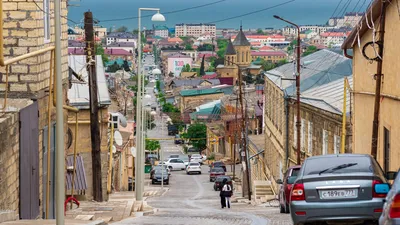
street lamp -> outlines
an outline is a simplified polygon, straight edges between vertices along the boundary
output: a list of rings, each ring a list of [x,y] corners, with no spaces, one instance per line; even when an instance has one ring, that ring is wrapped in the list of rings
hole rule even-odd
[[[296,68],[297,66],[296,81],[296,90],[297,100],[296,98],[297,104],[297,114],[296,118],[297,138],[297,164],[300,165],[301,163],[300,157],[301,151],[300,153],[301,145],[300,147],[301,141],[300,142],[301,134],[301,127],[300,106],[300,66],[301,68],[300,61],[300,56],[301,58],[300,51],[300,29],[298,25],[294,23],[284,19],[276,15],[272,16],[277,19],[281,20],[296,27],[297,29],[297,63]]]
[[[137,148],[137,154],[135,160],[135,184],[136,182],[135,189],[135,197],[137,201],[143,201],[144,181],[144,143],[143,128],[144,110],[142,110],[142,99],[139,97],[137,99],[137,130],[138,130],[136,138]],[[165,17],[161,14],[159,8],[139,8],[138,11],[138,48],[138,62],[137,66],[138,86],[138,96],[141,96],[144,94],[144,81],[141,77],[141,67],[142,59],[141,55],[142,51],[141,34],[141,11],[154,11],[158,12],[152,16],[152,21],[159,22],[165,21]]]
[[[160,69],[156,68],[152,70],[152,74],[159,77],[157,78],[160,79],[161,72]]]

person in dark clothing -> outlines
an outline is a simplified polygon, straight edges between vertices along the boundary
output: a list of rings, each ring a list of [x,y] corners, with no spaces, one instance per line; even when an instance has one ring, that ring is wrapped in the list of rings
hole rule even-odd
[[[221,208],[225,208],[226,207],[226,203],[225,194],[223,190],[223,188],[221,188],[220,191],[221,204]],[[223,181],[223,185],[224,187],[227,182],[227,179],[224,179]]]

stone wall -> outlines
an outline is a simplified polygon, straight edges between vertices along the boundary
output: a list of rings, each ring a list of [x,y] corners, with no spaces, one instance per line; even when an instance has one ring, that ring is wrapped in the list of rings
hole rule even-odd
[[[0,186],[0,211],[11,210],[17,213],[20,211],[18,210],[19,204],[19,113],[8,113],[0,117]]]

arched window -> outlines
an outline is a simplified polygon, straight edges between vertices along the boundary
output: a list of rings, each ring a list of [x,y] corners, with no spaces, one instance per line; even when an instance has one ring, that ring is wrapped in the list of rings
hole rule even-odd
[[[246,55],[246,62],[249,62],[249,52],[247,50]]]
[[[244,62],[244,52],[242,52],[242,56],[241,61]]]

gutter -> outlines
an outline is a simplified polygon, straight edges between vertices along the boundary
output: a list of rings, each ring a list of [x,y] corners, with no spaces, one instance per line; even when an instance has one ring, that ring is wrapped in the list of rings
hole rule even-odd
[[[286,139],[285,148],[286,152],[285,163],[286,168],[290,167],[289,166],[289,107],[289,101],[290,97],[287,95],[286,91],[284,91],[284,95],[285,115],[285,127],[286,131],[285,133]]]

